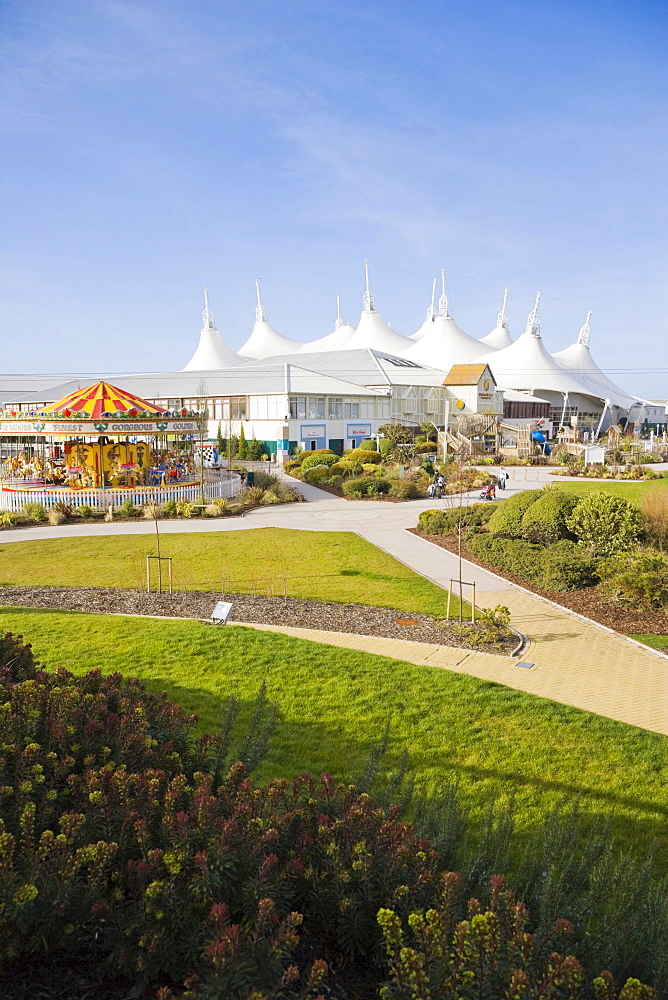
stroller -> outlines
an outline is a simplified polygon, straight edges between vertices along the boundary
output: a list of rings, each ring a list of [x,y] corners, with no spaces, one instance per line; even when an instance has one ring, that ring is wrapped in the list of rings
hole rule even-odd
[[[443,495],[443,491],[445,482],[441,475],[437,475],[434,480],[430,485],[428,489],[428,496],[432,499],[441,499]]]
[[[491,501],[496,499],[496,489],[494,484],[489,484],[484,487],[480,494],[480,500],[489,500]]]

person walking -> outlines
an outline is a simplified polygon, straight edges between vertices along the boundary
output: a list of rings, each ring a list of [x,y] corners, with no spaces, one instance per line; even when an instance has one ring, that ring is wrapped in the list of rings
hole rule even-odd
[[[499,490],[503,491],[506,487],[506,483],[509,477],[507,471],[501,466],[498,477],[498,486]]]

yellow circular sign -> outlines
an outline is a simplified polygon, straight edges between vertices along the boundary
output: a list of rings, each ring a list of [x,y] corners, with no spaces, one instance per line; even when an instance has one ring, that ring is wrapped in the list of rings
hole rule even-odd
[[[459,399],[456,403],[457,409],[462,410],[465,406],[465,405],[464,401],[460,400]]]
[[[490,384],[488,380],[485,380],[483,384],[483,386],[484,390],[488,390]]]

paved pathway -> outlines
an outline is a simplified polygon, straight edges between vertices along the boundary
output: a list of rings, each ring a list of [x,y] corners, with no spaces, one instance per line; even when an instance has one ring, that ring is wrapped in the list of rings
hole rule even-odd
[[[332,644],[471,674],[668,735],[668,657],[648,649],[556,605],[464,560],[463,576],[477,585],[477,606],[508,605],[514,626],[531,638],[531,646],[521,656],[532,667],[521,667],[511,658],[404,641],[285,627],[276,630]],[[415,525],[420,510],[452,505],[452,500],[396,503],[346,501],[311,486],[290,480],[304,495],[309,503],[261,508],[239,519],[161,522],[161,533],[244,530],[260,527],[281,527],[309,531],[354,531],[442,587],[447,587],[449,579],[458,577],[458,557],[406,531]],[[11,542],[57,537],[152,533],[153,522],[127,522],[4,531],[0,536],[0,546]],[[514,469],[507,494],[555,480],[543,469]],[[477,499],[477,491],[467,497],[469,503]]]

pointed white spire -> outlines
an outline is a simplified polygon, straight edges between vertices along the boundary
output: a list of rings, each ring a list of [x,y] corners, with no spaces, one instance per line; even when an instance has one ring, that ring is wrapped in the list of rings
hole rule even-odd
[[[585,323],[581,328],[578,335],[577,343],[584,346],[588,346],[590,335],[590,326],[589,322],[592,314],[592,310],[588,310]]]
[[[446,273],[445,269],[441,269],[442,287],[442,293],[439,299],[439,315],[446,318],[450,318],[449,303],[446,291]]]
[[[538,292],[536,298],[534,307],[528,317],[524,335],[539,338],[541,337],[540,330],[540,319],[539,306],[541,294],[542,293]]]
[[[338,293],[336,297],[337,299],[337,319],[335,323],[335,330],[339,329],[344,325],[341,316],[340,296]]]
[[[256,277],[255,279],[257,302],[255,313],[256,313],[256,320],[260,322],[265,322],[266,318],[263,307],[261,302],[260,291],[259,278]]]
[[[207,286],[204,286],[204,299],[205,307],[202,315],[203,319],[203,329],[214,330],[216,329],[213,314],[209,303]]]
[[[432,284],[432,291],[431,302],[426,314],[426,320],[433,320],[436,315],[435,304],[435,300],[437,280],[435,277]]]
[[[370,288],[369,265],[369,261],[365,259],[365,276],[366,288],[363,300],[363,306],[364,312],[369,313],[375,312],[375,305],[373,295]]]
[[[507,303],[508,291],[507,287],[504,291],[504,295],[502,309],[499,313],[497,319],[497,328],[507,329],[509,320],[507,310]]]

